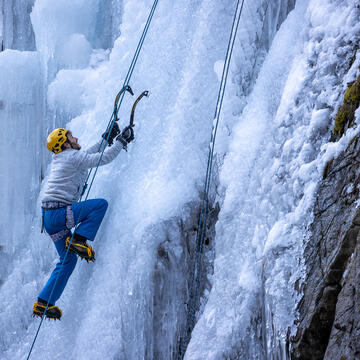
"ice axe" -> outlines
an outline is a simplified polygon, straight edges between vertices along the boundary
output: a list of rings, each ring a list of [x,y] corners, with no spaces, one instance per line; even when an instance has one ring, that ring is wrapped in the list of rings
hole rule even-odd
[[[131,127],[135,126],[134,123],[134,116],[136,107],[139,102],[144,96],[149,97],[149,91],[143,91],[138,97],[135,101],[132,107],[130,118],[130,122],[129,127]]]

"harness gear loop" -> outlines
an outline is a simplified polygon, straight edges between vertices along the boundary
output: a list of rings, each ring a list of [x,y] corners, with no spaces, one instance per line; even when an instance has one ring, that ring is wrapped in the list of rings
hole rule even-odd
[[[48,202],[43,202],[41,207],[42,209],[42,220],[41,229],[41,233],[44,233],[44,222],[45,210],[48,210],[61,208],[67,206],[67,204],[61,202],[55,201],[46,201]]]
[[[66,220],[65,224],[66,226],[69,230],[75,226],[75,222],[74,215],[71,205],[68,205],[66,208]]]
[[[66,229],[63,229],[53,234],[49,235],[54,242],[55,242],[63,238],[70,233],[71,235],[71,233],[70,229],[74,227],[75,227],[75,221],[73,211],[70,205],[65,204],[60,202],[54,202],[50,201],[48,202],[44,202],[42,208],[42,228],[41,232],[45,231],[44,230],[44,221],[45,211],[48,210],[55,210],[66,207],[65,219],[65,223]]]
[[[42,212],[41,223],[41,233],[44,233],[44,220],[45,210],[46,209],[42,208]]]

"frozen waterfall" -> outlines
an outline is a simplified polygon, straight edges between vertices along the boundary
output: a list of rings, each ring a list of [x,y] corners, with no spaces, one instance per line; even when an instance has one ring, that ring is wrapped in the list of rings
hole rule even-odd
[[[358,27],[353,1],[319,0],[245,0],[233,56],[216,145],[216,159],[211,197],[213,209],[218,208],[204,253],[205,269],[200,307],[185,358],[189,360],[212,359],[287,359],[303,272],[302,251],[307,238],[307,225],[311,222],[314,193],[329,155],[347,146],[345,141],[330,146],[326,135],[340,100],[337,96],[350,80],[336,65],[346,53],[351,35]],[[160,0],[130,84],[136,94],[149,89],[150,97],[141,101],[137,109],[134,143],[112,163],[100,168],[90,196],[108,199],[109,208],[94,244],[98,260],[92,264],[79,261],[58,305],[64,312],[61,322],[44,322],[30,359],[176,359],[180,337],[184,331],[189,277],[204,180],[214,109],[236,1],[197,0],[169,1]],[[57,261],[55,249],[48,235],[40,233],[41,217],[39,195],[51,159],[45,147],[46,135],[55,127],[63,126],[70,129],[84,148],[99,140],[111,115],[114,97],[122,85],[152,4],[151,0],[1,0],[0,35],[4,38],[5,50],[0,53],[0,117],[3,125],[0,146],[1,174],[0,305],[0,359],[26,359],[40,320],[31,317],[32,305]],[[120,127],[127,125],[133,99],[127,93],[120,112]],[[349,77],[357,72],[355,63]]]

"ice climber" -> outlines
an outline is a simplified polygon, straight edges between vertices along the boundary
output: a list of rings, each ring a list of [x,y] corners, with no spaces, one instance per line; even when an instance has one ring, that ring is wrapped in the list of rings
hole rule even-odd
[[[97,166],[101,157],[100,165],[104,165],[114,160],[121,150],[134,139],[134,133],[131,126],[126,127],[121,134],[116,121],[109,135],[109,131],[102,135],[103,139],[108,139],[108,144],[102,156],[99,150],[101,142],[84,151],[78,143],[78,139],[72,135],[71,131],[61,128],[53,130],[47,138],[47,148],[54,153],[51,164],[50,172],[45,185],[42,197],[43,227],[52,239],[59,255],[59,261],[46,284],[42,290],[33,306],[33,315],[42,316],[47,306],[46,314],[47,318],[60,319],[62,311],[54,304],[60,297],[75,266],[78,256],[89,261],[95,261],[95,251],[87,244],[87,240],[93,241],[107,209],[108,203],[103,199],[94,199],[78,202],[82,192],[88,173],[89,169]],[[71,229],[78,225],[72,240],[72,234]],[[68,247],[69,251],[64,262],[64,260]],[[102,141],[105,147],[106,142]]]

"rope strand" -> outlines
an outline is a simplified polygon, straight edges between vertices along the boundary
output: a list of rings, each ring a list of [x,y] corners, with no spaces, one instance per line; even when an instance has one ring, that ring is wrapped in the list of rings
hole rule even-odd
[[[182,360],[185,354],[186,348],[190,340],[190,335],[194,326],[195,314],[197,309],[198,297],[198,292],[200,284],[200,280],[202,265],[201,263],[206,226],[209,201],[209,192],[211,181],[211,177],[215,143],[217,131],[226,85],[231,57],[238,28],[244,4],[244,0],[242,0],[241,6],[239,6],[241,0],[237,0],[237,3],[228,44],[222,76],[215,110],[214,119],[210,141],[208,158],[204,190],[204,195],[201,208],[199,223],[196,241],[196,258],[193,263],[192,273],[191,277],[190,294],[188,304],[188,313],[183,337],[180,340],[178,360]]]

